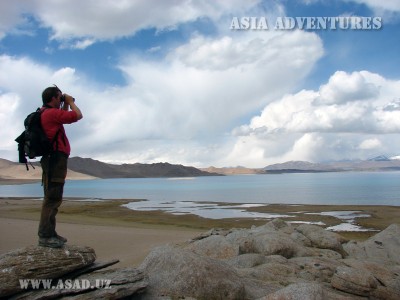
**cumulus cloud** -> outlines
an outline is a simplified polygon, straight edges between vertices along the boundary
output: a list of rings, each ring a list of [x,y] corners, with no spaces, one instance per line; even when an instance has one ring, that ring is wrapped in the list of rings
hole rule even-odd
[[[65,126],[73,148],[72,154],[115,162],[153,162],[164,161],[202,166],[213,164],[218,166],[239,165],[258,167],[274,162],[290,160],[304,160],[315,161],[365,155],[378,150],[395,152],[397,134],[400,129],[399,82],[365,71],[349,73],[338,71],[319,89],[293,92],[307,76],[324,53],[322,41],[315,33],[299,31],[229,31],[231,15],[284,15],[283,7],[275,3],[268,12],[259,5],[260,1],[161,1],[58,1],[25,1],[1,2],[0,8],[0,38],[28,27],[31,22],[36,22],[64,47],[84,49],[99,41],[111,41],[135,35],[141,29],[172,30],[178,26],[205,19],[213,24],[215,31],[210,37],[197,32],[167,49],[158,46],[149,49],[148,53],[160,52],[158,59],[153,61],[138,53],[126,55],[118,59],[116,67],[126,79],[126,84],[119,86],[101,86],[70,66],[54,67],[40,63],[27,57],[0,56],[0,157],[16,160],[16,146],[13,140],[22,129],[22,119],[41,103],[40,94],[46,86],[56,83],[62,90],[75,96],[84,116],[77,126]],[[56,50],[47,46],[47,54]],[[239,123],[249,123],[235,128]]]
[[[260,0],[242,1],[238,0],[230,1],[192,1],[178,0],[173,2],[152,0],[144,1],[127,1],[123,0],[107,1],[101,1],[89,0],[85,1],[73,0],[50,1],[46,0],[26,1],[2,1],[0,5],[0,29],[2,38],[8,29],[18,26],[24,26],[29,20],[22,18],[22,14],[32,15],[43,27],[52,29],[52,39],[62,40],[76,40],[72,47],[80,47],[92,45],[89,41],[98,40],[114,40],[122,37],[133,36],[138,30],[153,28],[160,30],[168,29],[187,22],[193,22],[200,18],[209,18],[215,21],[223,15],[251,9],[258,4]]]
[[[259,116],[254,117],[249,124],[238,127],[233,131],[233,135],[237,136],[237,141],[230,154],[229,161],[240,161],[245,156],[253,156],[244,159],[249,162],[258,163],[262,161],[266,164],[274,161],[301,160],[319,161],[324,160],[350,158],[368,158],[379,150],[394,153],[398,152],[399,143],[393,140],[393,135],[398,138],[400,131],[400,110],[397,109],[398,101],[394,100],[400,91],[400,82],[386,79],[376,74],[365,71],[351,73],[337,72],[332,75],[327,84],[322,85],[318,91],[304,90],[297,93],[288,95],[267,105]],[[245,154],[249,144],[253,152]],[[380,134],[380,138],[372,137],[376,134]]]
[[[260,110],[264,105],[298,84],[307,74],[323,52],[320,39],[313,33],[295,31],[278,33],[257,32],[240,35],[233,37],[224,35],[212,38],[195,35],[185,43],[170,51],[164,61],[150,61],[135,55],[124,57],[118,66],[126,79],[126,85],[118,87],[99,87],[72,68],[51,69],[26,58],[17,58],[4,55],[0,57],[0,70],[9,70],[6,75],[3,71],[0,76],[0,88],[14,91],[20,95],[21,101],[18,111],[20,118],[40,104],[40,96],[44,82],[57,83],[62,90],[75,96],[85,115],[79,126],[72,126],[67,130],[71,136],[74,151],[80,155],[118,161],[137,161],[152,162],[152,159],[164,159],[173,162],[201,163],[211,152],[216,156],[224,156],[219,149],[229,150],[224,142],[225,134],[231,130],[233,124],[245,116]],[[235,64],[225,57],[228,55],[235,60]],[[12,152],[11,147],[7,146],[8,151]]]
[[[354,72],[350,75],[342,71],[337,71],[329,80],[328,84],[322,86],[319,91],[319,96],[314,103],[321,104],[343,104],[348,102],[357,101],[362,101],[374,98],[378,96],[379,92],[379,87],[375,84],[367,81],[369,80],[362,75],[362,74],[358,72]]]

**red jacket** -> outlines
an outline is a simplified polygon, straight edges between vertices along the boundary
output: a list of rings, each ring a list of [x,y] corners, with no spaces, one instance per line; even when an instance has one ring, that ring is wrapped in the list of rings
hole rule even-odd
[[[58,131],[57,141],[54,142],[54,150],[63,152],[68,155],[70,155],[71,150],[68,138],[67,138],[63,124],[70,124],[78,121],[77,117],[77,113],[73,111],[66,111],[61,109],[53,108],[41,108],[44,110],[41,115],[41,122],[43,129],[47,136],[50,141],[54,141],[53,140]]]

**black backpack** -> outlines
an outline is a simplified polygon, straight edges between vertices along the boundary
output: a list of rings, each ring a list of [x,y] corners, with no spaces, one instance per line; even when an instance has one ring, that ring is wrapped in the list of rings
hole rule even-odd
[[[39,108],[34,112],[30,113],[25,119],[24,124],[25,130],[14,140],[18,143],[19,161],[21,163],[25,163],[27,170],[29,170],[27,158],[32,159],[34,158],[51,154],[53,151],[53,145],[54,141],[56,141],[59,131],[56,134],[52,141],[48,139],[41,125],[41,115],[44,110],[42,110]],[[30,165],[34,168],[32,164]]]

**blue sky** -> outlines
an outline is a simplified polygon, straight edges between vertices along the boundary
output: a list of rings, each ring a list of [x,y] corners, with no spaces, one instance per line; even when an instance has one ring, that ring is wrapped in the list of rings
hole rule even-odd
[[[41,104],[41,93],[45,87],[56,84],[65,92],[74,96],[84,115],[81,122],[65,126],[72,145],[72,156],[89,157],[109,162],[143,163],[166,162],[198,166],[238,166],[259,167],[291,160],[324,161],[350,159],[365,159],[382,154],[392,157],[400,156],[400,55],[400,3],[396,1],[356,0],[252,1],[79,1],[22,0],[18,1],[1,1],[0,7],[0,157],[17,161],[15,138],[21,130],[24,117]],[[279,17],[352,17],[381,18],[383,27],[378,30],[326,29],[304,30],[274,30],[273,23]],[[233,17],[248,17],[267,18],[269,30],[230,30]]]

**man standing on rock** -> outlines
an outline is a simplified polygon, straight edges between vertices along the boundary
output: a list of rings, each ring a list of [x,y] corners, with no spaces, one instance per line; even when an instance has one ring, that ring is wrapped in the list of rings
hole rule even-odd
[[[58,209],[62,202],[63,194],[63,190],[67,173],[67,161],[71,150],[69,142],[65,132],[63,124],[71,124],[83,118],[82,113],[75,103],[75,99],[67,94],[63,94],[57,86],[45,88],[42,94],[43,108],[42,106],[41,123],[42,127],[49,140],[52,141],[54,151],[51,154],[43,156],[41,160],[42,172],[42,179],[44,191],[44,196],[38,233],[39,237],[39,246],[55,248],[61,248],[67,241],[67,239],[57,234],[56,229],[56,216]]]

